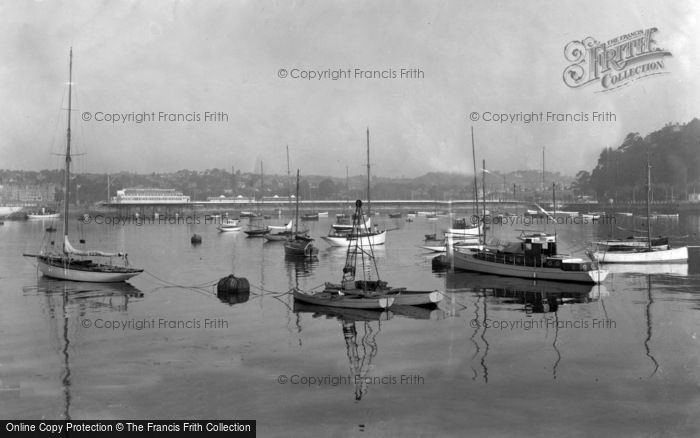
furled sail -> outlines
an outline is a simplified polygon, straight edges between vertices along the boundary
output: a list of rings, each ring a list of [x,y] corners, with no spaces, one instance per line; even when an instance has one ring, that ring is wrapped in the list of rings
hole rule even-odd
[[[110,253],[99,251],[88,251],[78,250],[73,247],[69,241],[68,236],[64,236],[64,245],[63,249],[64,253],[69,255],[86,256],[109,257],[122,257],[126,255],[123,253]]]

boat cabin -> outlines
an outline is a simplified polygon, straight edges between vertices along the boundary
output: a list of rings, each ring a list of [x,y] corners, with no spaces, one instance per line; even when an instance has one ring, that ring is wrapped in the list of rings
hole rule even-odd
[[[557,254],[556,240],[556,236],[544,233],[537,233],[533,234],[521,235],[521,245],[522,251],[526,257],[538,257],[543,256],[550,257]]]

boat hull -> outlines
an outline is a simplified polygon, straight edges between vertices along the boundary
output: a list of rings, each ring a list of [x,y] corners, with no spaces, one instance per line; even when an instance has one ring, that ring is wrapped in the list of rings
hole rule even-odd
[[[462,228],[450,228],[445,231],[445,236],[460,237],[466,236],[469,237],[478,237],[483,231],[480,227],[476,227]]]
[[[688,260],[688,247],[680,247],[663,250],[641,251],[596,251],[592,253],[592,258],[602,263],[656,263],[683,262]]]
[[[303,257],[310,257],[314,256],[318,254],[318,249],[313,245],[311,241],[307,240],[287,240],[284,245],[285,254],[286,256]]]
[[[315,305],[331,307],[361,309],[385,309],[391,306],[394,302],[394,298],[385,296],[371,297],[365,297],[357,295],[340,295],[336,293],[325,292],[321,292],[313,294],[301,291],[297,289],[293,289],[293,296],[295,300]]]
[[[407,290],[404,288],[393,288],[373,285],[367,287],[376,293],[390,297],[394,299],[393,305],[406,306],[418,306],[436,304],[442,301],[444,294],[438,290],[428,291],[421,291]],[[326,288],[324,292],[337,293],[341,290],[344,295],[365,296],[368,292],[360,288],[342,288],[341,284],[326,283]],[[378,282],[368,281],[371,283],[380,283]]]
[[[439,303],[443,298],[443,294],[436,290],[434,291],[401,291],[394,294],[390,294],[394,299],[392,306],[419,306]]]
[[[104,283],[114,283],[126,281],[144,271],[141,269],[131,269],[127,268],[109,271],[103,270],[92,270],[78,269],[74,268],[69,265],[59,266],[55,263],[51,263],[41,258],[37,258],[38,262],[38,269],[44,276],[57,279],[83,282]]]
[[[291,220],[290,222],[283,226],[268,225],[267,228],[270,232],[275,233],[279,233],[292,230],[292,226],[293,222]]]
[[[333,247],[347,247],[351,245],[354,246],[359,238],[358,246],[373,246],[385,244],[387,231],[383,231],[379,233],[374,233],[357,237],[358,236],[321,236],[321,238]]]
[[[57,214],[28,214],[27,217],[28,220],[38,220],[53,219],[60,218],[60,213],[55,213]]]
[[[482,249],[485,247],[477,243],[466,243],[462,244],[457,244],[453,245],[453,248],[460,248],[465,250],[474,249]],[[447,252],[447,245],[439,246],[432,246],[429,245],[425,246],[420,246],[420,248],[424,249],[431,252],[442,253]]]
[[[261,237],[269,233],[269,230],[265,229],[266,230],[245,230],[244,233],[246,234],[250,237]]]
[[[475,253],[467,253],[459,251],[454,251],[453,256],[455,269],[505,276],[525,278],[573,282],[595,284],[604,281],[609,271],[604,270],[576,271],[567,271],[557,268],[540,267],[509,264],[489,261],[480,259],[475,257]]]
[[[240,226],[229,226],[222,225],[217,227],[217,229],[221,232],[234,232],[241,231],[242,227]]]

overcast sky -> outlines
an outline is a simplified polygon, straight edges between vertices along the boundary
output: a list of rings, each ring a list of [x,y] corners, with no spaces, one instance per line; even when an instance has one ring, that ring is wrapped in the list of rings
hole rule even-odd
[[[366,132],[369,127],[373,174],[412,177],[433,171],[472,172],[470,127],[474,126],[477,160],[486,159],[489,170],[541,169],[542,147],[546,149],[546,169],[571,174],[594,167],[602,147],[619,145],[629,131],[645,135],[670,122],[686,123],[700,114],[700,3],[691,1],[549,1],[326,1],[0,1],[0,98],[5,107],[0,122],[0,168],[35,170],[58,167],[65,140],[69,47],[74,51],[74,136],[77,153],[76,170],[91,172],[162,172],[183,169],[232,168],[253,172],[262,160],[265,173],[287,174],[286,145],[289,149],[292,173],[344,176],[364,173]],[[672,53],[664,58],[664,74],[643,78],[614,91],[601,92],[600,84],[570,89],[561,78],[569,63],[563,53],[567,43],[589,37],[602,42],[642,29],[656,28],[655,45]],[[484,122],[484,113],[574,113],[611,112],[615,121],[512,123]],[[226,113],[229,121],[114,123],[94,120],[113,113],[197,114],[202,120],[206,111]],[[313,80],[289,77],[304,70],[329,70],[351,70],[350,78]],[[368,79],[354,77],[356,69],[396,72],[397,77]],[[402,68],[422,70],[422,78],[398,77]],[[469,120],[474,111],[480,117],[476,122]],[[82,122],[85,112],[93,118]]]

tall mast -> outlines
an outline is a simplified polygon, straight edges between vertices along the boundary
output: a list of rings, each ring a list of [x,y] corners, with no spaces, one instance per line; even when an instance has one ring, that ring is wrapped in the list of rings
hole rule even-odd
[[[289,149],[287,144],[286,146],[287,164],[288,181],[292,180],[291,179],[290,173],[289,158]],[[290,203],[291,201],[291,190],[289,190],[288,192],[288,196]]]
[[[484,228],[483,232],[484,240],[484,245],[486,242],[486,199],[485,186],[486,188],[485,179],[486,170],[485,165],[485,160],[482,160],[482,195],[484,223]]]
[[[474,136],[473,125],[471,128],[472,152],[473,154],[474,186],[475,200],[476,209],[477,227],[479,238],[481,239],[480,217],[479,213],[478,196],[478,185],[477,174],[475,153]]]
[[[369,137],[369,130],[368,127],[366,132],[367,142],[367,216],[371,216],[370,197],[370,160]]]
[[[261,183],[260,196],[260,200],[258,204],[258,213],[261,213],[262,206],[262,202],[264,197],[264,191],[263,166],[263,162],[261,159]]]
[[[65,247],[68,234],[68,223],[69,205],[70,199],[69,194],[70,174],[71,154],[70,156],[71,136],[71,125],[72,103],[72,47],[70,48],[69,63],[68,114],[67,131],[67,142],[65,160],[64,191],[64,239],[63,248],[65,253],[66,247]]]
[[[556,205],[555,186],[556,182],[552,182],[552,192],[553,206],[553,210],[552,219],[554,222],[555,238],[557,233],[556,210]]]
[[[647,225],[647,229],[648,247],[650,251],[652,247],[651,241],[650,212],[650,196],[651,192],[650,177],[650,171],[651,167],[649,157],[649,152],[647,152],[647,192],[646,207]]]
[[[299,197],[299,169],[297,170],[296,191],[296,201],[295,222],[295,235],[294,233],[295,239],[298,233],[298,225],[299,219],[298,215]]]
[[[544,191],[546,187],[545,180],[545,148],[543,145],[542,150],[542,190]]]

